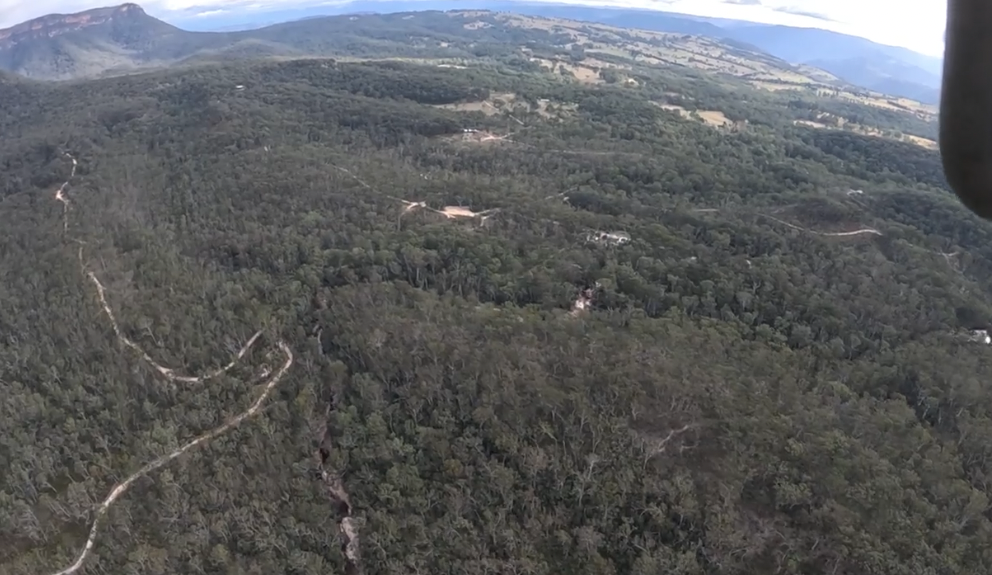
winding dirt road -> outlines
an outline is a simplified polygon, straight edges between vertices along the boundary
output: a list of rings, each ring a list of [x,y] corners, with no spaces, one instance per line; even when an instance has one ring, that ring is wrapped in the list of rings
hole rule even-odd
[[[101,522],[110,507],[139,479],[158,469],[192,449],[206,443],[232,429],[257,414],[268,397],[294,363],[294,356],[289,346],[278,340],[277,345],[285,357],[284,363],[266,382],[259,396],[248,409],[219,426],[198,436],[172,452],[150,462],[113,487],[110,493],[98,506],[85,544],[74,563],[52,575],[71,575],[82,567],[95,546]],[[78,253],[81,272],[91,280],[96,288],[98,300],[118,339],[125,346],[139,353],[146,362],[167,379],[174,382],[201,383],[226,373],[245,355],[262,334],[261,330],[255,333],[228,364],[218,369],[199,376],[177,376],[174,370],[163,366],[154,361],[145,350],[124,335],[119,326],[106,297],[105,289],[95,273],[86,270],[82,246]],[[63,231],[67,233],[69,228],[70,201],[65,192],[76,172],[78,164],[77,159],[66,152],[67,157],[72,161],[72,170],[69,178],[56,190],[55,199],[63,205]],[[265,372],[262,377],[270,375]]]
[[[52,575],[69,575],[80,569],[91,552],[95,544],[100,524],[110,506],[120,497],[140,478],[158,469],[192,449],[227,432],[258,412],[269,395],[295,361],[292,352],[286,344],[280,341],[277,345],[287,357],[284,364],[266,383],[261,394],[247,410],[218,427],[201,435],[172,452],[149,463],[115,486],[107,497],[99,505],[84,547],[73,564]]]
[[[864,228],[847,232],[822,232],[802,227],[785,221],[770,215],[762,213],[757,213],[757,215],[764,217],[796,230],[824,237],[847,237],[868,234],[882,236],[881,232],[873,228]]]

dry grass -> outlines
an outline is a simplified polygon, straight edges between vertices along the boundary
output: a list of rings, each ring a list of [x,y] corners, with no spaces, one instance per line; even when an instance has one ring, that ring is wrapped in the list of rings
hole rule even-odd
[[[934,150],[938,150],[939,146],[937,142],[931,139],[921,137],[913,135],[904,135],[904,141],[907,141],[928,149]]]
[[[440,108],[465,112],[481,112],[490,116],[495,115],[500,111],[488,105],[484,102],[463,102],[465,103],[446,104],[435,106]]]
[[[926,121],[936,121],[937,108],[905,98],[891,98],[881,94],[841,87],[837,77],[825,71],[806,65],[789,65],[760,54],[735,49],[709,38],[679,34],[620,28],[603,24],[501,13],[497,14],[476,11],[450,12],[451,17],[466,19],[465,28],[478,28],[482,18],[494,18],[505,25],[566,35],[569,39],[561,46],[566,48],[578,43],[583,44],[588,57],[580,64],[554,62],[544,59],[532,58],[552,73],[560,74],[563,69],[581,83],[594,84],[602,83],[598,73],[606,68],[631,69],[627,65],[611,63],[595,56],[599,54],[628,59],[632,64],[652,66],[681,66],[743,78],[757,88],[772,91],[794,90],[801,91],[816,91],[829,97],[839,98],[870,106],[912,114]],[[708,123],[724,125],[726,120],[709,113],[703,120]],[[929,140],[915,138],[913,142],[930,147]]]
[[[560,64],[559,69],[563,69],[572,73],[579,82],[593,84],[602,82],[602,81],[599,75],[599,71],[589,66],[581,65]]]
[[[731,120],[726,117],[722,111],[697,111],[697,113],[704,123],[713,126],[720,127],[732,124]]]
[[[818,115],[818,119],[829,121],[830,124],[822,122],[806,120],[794,120],[794,124],[820,129],[829,129],[834,130],[841,129],[864,135],[909,143],[932,150],[939,149],[936,141],[926,138],[907,134],[903,134],[899,137],[885,133],[879,130],[851,122],[845,118],[834,116],[830,114],[823,113]]]
[[[748,82],[753,86],[757,88],[769,91],[786,91],[790,90],[797,91],[805,91],[809,89],[805,87],[806,86],[787,83],[771,81],[762,81],[761,80]]]
[[[510,93],[495,93],[487,100],[476,102],[465,102],[450,104],[437,105],[438,108],[467,112],[480,112],[491,116],[500,114],[503,109],[512,109],[516,101],[516,94]]]
[[[570,41],[562,46],[567,47],[575,43],[582,43],[590,57],[579,66],[565,65],[581,82],[599,83],[598,71],[606,67],[621,68],[625,67],[595,59],[597,53],[622,57],[641,64],[654,65],[677,65],[760,80],[806,84],[820,84],[834,78],[825,72],[812,68],[781,66],[761,55],[749,58],[747,53],[732,50],[717,41],[706,38],[679,34],[620,28],[603,24],[510,14],[491,15],[505,25],[567,35]],[[478,26],[478,12],[455,12],[450,15],[470,20],[464,27],[472,29]],[[542,59],[541,65],[558,72],[558,64]]]
[[[530,61],[537,63],[548,72],[557,75],[562,75],[562,69],[568,73],[578,81],[582,83],[593,84],[602,83],[599,74],[599,70],[591,66],[585,65],[577,65],[535,57],[531,57]],[[568,76],[568,74],[563,75]]]
[[[822,123],[812,121],[804,120],[795,120],[794,124],[798,125],[802,125],[810,127],[824,129],[828,128],[828,126]]]
[[[734,125],[733,121],[726,117],[722,111],[710,110],[702,110],[690,111],[683,107],[678,105],[659,103],[655,102],[656,105],[665,110],[676,112],[681,116],[685,118],[695,118],[707,125],[715,127],[724,127]]]

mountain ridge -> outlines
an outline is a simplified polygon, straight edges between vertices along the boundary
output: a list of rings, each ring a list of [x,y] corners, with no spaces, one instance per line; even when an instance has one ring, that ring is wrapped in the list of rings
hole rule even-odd
[[[132,3],[125,3],[120,5],[95,8],[75,13],[54,13],[38,17],[4,29],[0,29],[0,49],[12,47],[21,42],[46,37],[50,38],[96,26],[107,23],[117,17],[126,16],[147,16],[146,12],[139,5]]]
[[[761,32],[770,27],[743,25],[724,28],[703,18],[691,18],[669,13],[502,2],[468,2],[455,11],[422,11],[380,14],[379,24],[372,23],[360,30],[349,24],[359,13],[331,16],[312,15],[259,28],[222,32],[185,30],[148,15],[138,4],[130,3],[93,9],[74,14],[50,14],[0,31],[0,65],[0,69],[39,79],[58,80],[122,73],[148,67],[178,65],[221,57],[328,57],[347,56],[378,57],[405,52],[399,45],[383,53],[373,40],[389,28],[412,39],[422,36],[415,23],[406,21],[418,14],[453,14],[483,4],[507,13],[674,34],[684,34],[717,40],[733,49],[750,51],[755,58],[761,53],[783,61],[782,68],[812,66],[853,85],[891,95],[911,98],[926,103],[936,103],[939,78],[895,56],[886,56],[880,51],[870,60],[853,57],[874,43],[852,36],[850,49],[836,52],[847,59],[816,59],[817,55],[828,51],[829,43],[845,36],[818,30],[809,33],[818,40],[805,53],[793,36],[798,29],[772,27],[774,35]],[[443,33],[469,34],[483,32],[458,28],[440,33],[438,22],[432,22],[435,49],[419,48],[420,53],[443,58]],[[356,10],[370,3],[353,3],[346,6]],[[466,44],[461,55],[469,55],[475,50]],[[408,5],[402,2],[378,7]],[[447,50],[447,55],[456,56],[460,53]]]
[[[691,16],[661,11],[557,4],[540,4],[500,0],[495,3],[479,2],[483,5],[510,7],[521,13],[581,20],[660,31],[699,34],[715,38],[737,40],[794,64],[808,64],[820,68],[854,84],[878,91],[897,90],[892,95],[914,98],[932,104],[938,102],[943,59],[925,55],[902,47],[885,45],[857,36],[816,28],[805,28],[738,21],[738,25],[728,26],[723,19]]]
[[[660,31],[698,34],[718,39],[731,39],[745,42],[754,47],[795,64],[815,65],[849,82],[877,91],[890,91],[893,95],[919,99],[935,105],[939,99],[942,58],[919,53],[906,48],[879,43],[862,37],[822,29],[758,23],[749,21],[690,15],[660,10],[557,3],[536,3],[526,0],[471,0],[457,3],[457,9],[480,9],[561,18]],[[412,11],[453,9],[452,2],[441,0],[402,1],[358,0],[332,6],[278,9],[245,15],[226,14],[190,17],[176,21],[189,29],[204,30],[250,29],[272,24],[274,20],[289,21],[315,17],[367,12],[384,14]]]
[[[154,63],[174,59],[184,51],[203,49],[204,42],[217,36],[183,30],[149,15],[138,4],[126,3],[122,5],[103,7],[72,14],[53,14],[34,19],[0,31],[0,69],[27,77],[45,80],[60,80],[98,76],[110,70],[139,68]]]

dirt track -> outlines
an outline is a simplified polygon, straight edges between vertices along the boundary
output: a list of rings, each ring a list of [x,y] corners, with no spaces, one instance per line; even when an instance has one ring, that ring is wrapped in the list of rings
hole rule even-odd
[[[97,506],[86,543],[73,564],[52,575],[71,575],[82,567],[95,546],[101,522],[110,507],[139,479],[158,469],[192,449],[205,443],[236,427],[247,419],[257,414],[268,397],[294,363],[294,354],[282,340],[276,344],[285,356],[285,362],[274,374],[264,373],[262,377],[270,376],[257,399],[248,409],[219,426],[198,436],[177,449],[150,462],[114,486],[107,497]],[[125,346],[135,351],[162,376],[173,382],[198,384],[220,376],[235,366],[245,355],[262,334],[261,330],[255,333],[228,364],[220,368],[199,376],[188,376],[176,375],[173,369],[162,366],[152,359],[146,351],[124,335],[119,326],[106,297],[106,291],[96,274],[86,269],[82,245],[78,252],[81,273],[95,285],[97,298],[118,340]],[[71,203],[65,192],[75,174],[78,164],[75,158],[66,153],[73,163],[70,176],[57,190],[55,197],[63,206],[63,232],[67,234],[70,226]]]

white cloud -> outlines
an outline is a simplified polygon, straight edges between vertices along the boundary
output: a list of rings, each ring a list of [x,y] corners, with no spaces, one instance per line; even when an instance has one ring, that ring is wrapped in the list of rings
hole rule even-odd
[[[196,13],[195,16],[199,18],[215,16],[223,14],[229,13],[229,10],[225,9],[211,9],[213,10],[208,10]]]
[[[943,50],[944,27],[946,18],[946,0],[761,0],[759,5],[729,4],[712,0],[676,0],[668,5],[670,10],[699,15],[750,20],[772,24],[822,28],[863,37],[879,43],[900,46],[931,55],[940,55]],[[801,12],[818,14],[830,19],[825,20],[797,14]]]
[[[928,55],[941,55],[943,44],[946,4],[946,0],[528,0],[540,2],[564,2],[594,6],[624,7],[668,11],[699,16],[744,20],[769,24],[820,28],[863,37],[879,43],[905,47]],[[824,17],[817,19],[812,14]]]
[[[29,2],[25,0],[0,0],[0,27],[8,27],[29,19],[52,13],[73,13],[95,7],[92,0],[37,0]]]
[[[566,2],[589,5],[656,9],[694,15],[746,20],[763,23],[822,28],[864,37],[877,42],[906,47],[929,55],[938,55],[942,52],[945,16],[945,0],[528,0]],[[168,20],[171,15],[209,12],[215,10],[259,10],[311,5],[341,3],[336,1],[295,0],[149,0],[142,2],[138,1],[151,14]],[[117,0],[0,0],[0,28],[49,13],[71,13],[102,5],[114,4]],[[452,8],[457,7],[458,1],[452,0]],[[822,15],[826,20],[809,15]]]

